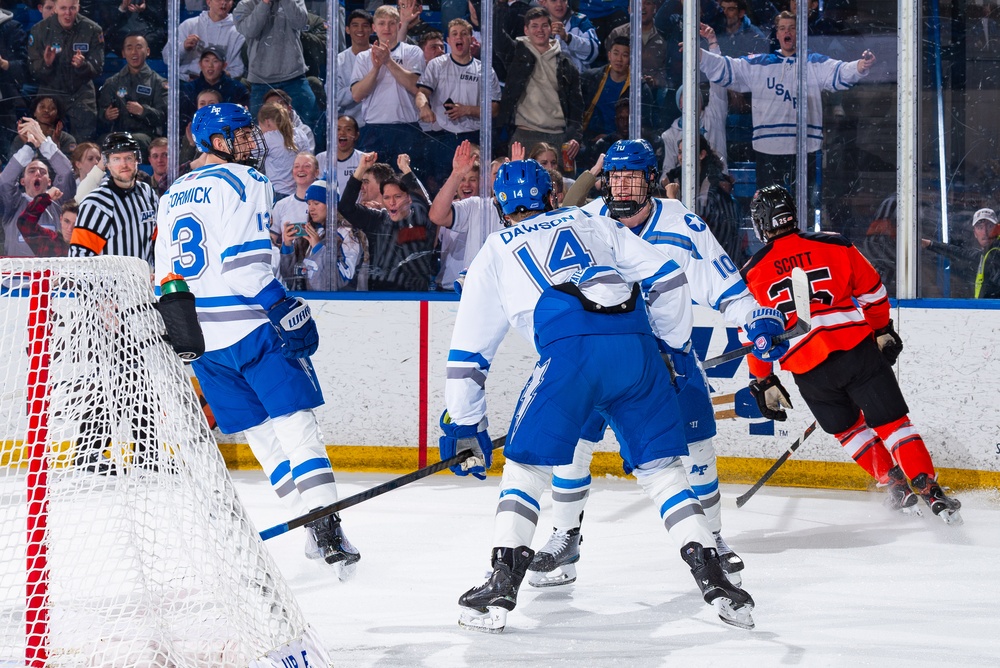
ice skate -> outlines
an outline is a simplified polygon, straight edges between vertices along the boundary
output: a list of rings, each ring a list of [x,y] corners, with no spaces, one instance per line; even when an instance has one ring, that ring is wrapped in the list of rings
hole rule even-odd
[[[884,505],[891,510],[904,514],[922,516],[922,512],[918,505],[919,498],[910,487],[900,467],[895,465],[888,473],[887,494]]]
[[[347,581],[355,575],[357,564],[361,558],[360,552],[350,543],[343,531],[339,516],[335,513],[306,524],[307,533],[306,554],[308,558],[317,559],[322,558],[329,564],[334,566],[334,570],[341,581]]]
[[[713,532],[719,557],[720,563],[724,572],[732,585],[738,587],[741,585],[742,579],[740,572],[744,567],[744,563],[741,557],[732,550],[721,536],[721,532]]]
[[[926,473],[921,473],[911,481],[912,488],[929,506],[933,514],[941,518],[948,525],[960,525],[964,523],[959,511],[961,504],[959,500],[948,497],[934,479],[930,478]]]
[[[515,608],[518,590],[534,554],[530,548],[523,546],[516,548],[495,548],[492,560],[493,572],[485,583],[468,591],[460,597],[458,604],[462,607],[458,624],[467,629],[490,633],[501,633],[505,627],[507,613]]]
[[[547,542],[536,554],[529,567],[530,574],[528,578],[529,584],[535,587],[549,587],[569,584],[575,581],[577,576],[575,563],[580,559],[579,547],[582,539],[579,527],[567,530],[555,529]]]
[[[751,615],[755,603],[749,593],[730,583],[724,572],[716,548],[706,548],[695,542],[690,542],[681,549],[681,556],[689,566],[706,602],[715,607],[721,620],[726,623],[744,629],[754,629],[754,622]]]

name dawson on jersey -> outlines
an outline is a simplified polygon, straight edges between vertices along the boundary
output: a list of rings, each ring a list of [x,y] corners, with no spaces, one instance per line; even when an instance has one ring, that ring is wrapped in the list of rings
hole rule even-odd
[[[527,223],[522,223],[508,230],[504,230],[500,234],[505,245],[517,237],[532,232],[551,229],[561,224],[572,220],[572,216],[563,216],[558,218],[550,220],[544,220],[540,222],[531,224]]]

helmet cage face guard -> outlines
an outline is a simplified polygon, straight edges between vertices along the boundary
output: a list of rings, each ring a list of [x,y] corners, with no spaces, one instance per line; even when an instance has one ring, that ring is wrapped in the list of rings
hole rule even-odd
[[[192,131],[196,145],[202,152],[211,154],[226,161],[244,165],[258,169],[262,167],[267,154],[266,145],[262,134],[245,107],[231,103],[220,103],[204,107],[196,112],[192,125]],[[217,136],[221,137],[229,152],[223,151],[215,147],[213,139]],[[246,132],[239,132],[245,128]]]
[[[639,170],[617,169],[619,170],[605,170],[603,174],[602,195],[611,217],[616,219],[629,218],[640,212],[652,198],[652,190],[657,177],[656,173],[647,171],[643,175],[643,180],[634,179],[630,180],[627,185],[621,184],[616,188],[619,192],[620,199],[614,196],[611,185],[611,175],[616,172],[638,172]]]
[[[255,123],[227,133],[225,139],[230,151],[232,161],[247,166],[257,169],[262,168],[267,155],[267,149],[263,134]]]
[[[652,146],[646,140],[619,140],[612,145],[606,154],[603,173],[602,195],[608,208],[609,214],[616,219],[628,218],[635,215],[644,208],[651,199],[654,186],[659,176],[656,159]],[[632,179],[625,188],[619,182],[617,198],[612,191],[611,175],[616,172],[640,172],[643,176],[642,180]]]

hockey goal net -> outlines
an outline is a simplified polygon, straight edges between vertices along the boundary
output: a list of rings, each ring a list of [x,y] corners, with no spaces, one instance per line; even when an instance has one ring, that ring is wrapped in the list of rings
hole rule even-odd
[[[148,264],[133,258],[106,257],[83,259],[0,258],[0,358],[3,370],[0,404],[0,666],[120,666],[124,667],[249,666],[327,666],[329,662],[240,502],[182,363],[163,339],[163,323],[155,309]]]

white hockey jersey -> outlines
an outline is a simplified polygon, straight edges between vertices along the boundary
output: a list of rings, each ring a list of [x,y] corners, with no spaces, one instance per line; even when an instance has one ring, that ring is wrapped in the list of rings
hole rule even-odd
[[[574,207],[568,207],[537,215],[517,225],[490,235],[470,266],[466,277],[449,351],[445,398],[451,418],[458,424],[477,424],[486,413],[485,380],[494,356],[508,329],[512,327],[529,341],[533,341],[534,308],[542,291],[550,285],[566,282],[576,270],[595,265],[615,267],[628,282],[640,283],[647,298],[653,333],[673,347],[682,347],[690,337],[693,317],[687,279],[677,264],[610,218],[595,216]]]
[[[285,292],[277,283],[272,267],[274,250],[269,235],[273,190],[267,177],[252,168],[236,164],[207,165],[180,177],[160,199],[157,220],[158,229],[155,250],[155,276],[158,287],[166,274],[173,272],[183,276],[195,297],[198,314],[208,351],[225,348],[241,340],[256,328],[269,323],[264,307],[257,301],[266,288],[271,303],[276,289]]]
[[[710,146],[721,158],[724,172],[728,173],[728,153],[726,139],[726,125],[729,107],[728,94],[724,87],[716,84],[710,84],[708,104],[702,109],[700,119],[700,130],[705,136]],[[665,175],[678,165],[678,145],[683,137],[682,119],[678,118],[660,135],[664,146],[664,158],[661,169],[661,175]]]
[[[771,155],[793,155],[796,149],[798,64],[799,58],[785,57],[778,52],[733,58],[712,53],[703,49],[701,53],[700,69],[711,82],[741,92],[752,92],[752,143],[754,150]],[[846,91],[864,76],[858,70],[858,61],[844,62],[811,52],[808,57],[807,85],[807,152],[811,153],[821,149],[823,137],[822,91]]]
[[[703,220],[684,206],[679,200],[654,198],[652,214],[639,231],[639,236],[662,252],[668,258],[677,263],[687,276],[691,295],[695,303],[719,311],[730,325],[744,327],[751,311],[759,307],[740,275],[739,269],[721,246]],[[607,206],[601,197],[583,206],[584,210],[596,215],[607,216]]]

